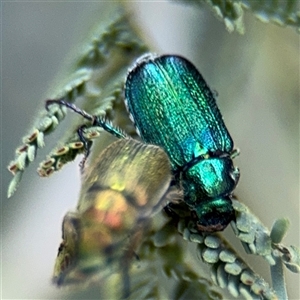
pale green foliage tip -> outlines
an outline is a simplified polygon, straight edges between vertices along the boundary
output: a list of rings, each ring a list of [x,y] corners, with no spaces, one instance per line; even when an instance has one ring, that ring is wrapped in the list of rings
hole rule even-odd
[[[283,27],[286,26],[294,27],[300,33],[300,12],[299,1],[295,0],[187,0],[182,0],[183,3],[190,2],[188,3],[199,5],[206,4],[215,14],[218,18],[224,22],[226,29],[230,32],[236,31],[243,34],[245,30],[244,23],[244,10],[247,10],[252,13],[261,21],[266,23],[270,22]]]
[[[85,109],[92,113],[103,117],[107,116],[113,118],[116,113],[122,104],[118,99],[120,95],[121,87],[128,67],[137,56],[146,51],[146,47],[133,30],[125,13],[120,12],[115,14],[108,24],[100,26],[93,35],[91,43],[83,47],[82,53],[79,53],[71,66],[74,71],[65,85],[57,90],[52,97],[55,99],[63,99],[69,102],[73,102],[80,96],[86,100],[87,106]],[[44,136],[53,132],[65,117],[66,113],[66,108],[53,105],[47,109],[43,110],[30,131],[29,135],[23,138],[23,145],[16,150],[16,158],[9,164],[8,169],[15,175],[8,188],[8,197],[11,197],[15,191],[25,169],[35,158],[37,150],[44,146]],[[83,146],[76,132],[76,127],[74,124],[74,129],[61,141],[59,146],[50,153],[46,160],[41,163],[38,172],[41,176],[45,177],[60,169],[66,163],[75,159],[76,155],[83,152]],[[90,140],[98,136],[101,130],[98,128],[90,128],[87,132],[85,137]],[[101,66],[103,71],[98,73]]]

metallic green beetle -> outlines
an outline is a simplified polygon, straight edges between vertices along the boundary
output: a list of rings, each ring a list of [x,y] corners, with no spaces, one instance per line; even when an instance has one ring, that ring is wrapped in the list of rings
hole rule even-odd
[[[184,200],[196,218],[199,230],[209,232],[219,231],[224,229],[235,216],[232,204],[231,197],[239,179],[239,169],[234,167],[232,159],[237,155],[238,151],[233,149],[233,141],[225,125],[213,95],[203,78],[194,65],[184,58],[176,55],[169,55],[157,56],[150,53],[141,57],[129,71],[125,83],[125,103],[138,132],[144,142],[162,147],[169,157],[174,178],[173,182],[184,194]],[[46,104],[57,103],[66,106],[93,122],[93,125],[101,126],[107,131],[119,138],[126,138],[125,134],[100,118],[90,115],[73,105],[62,100],[49,100]]]
[[[176,184],[184,191],[184,200],[197,215],[199,229],[205,231],[218,231],[224,229],[234,217],[234,212],[231,202],[231,194],[239,180],[239,170],[233,166],[232,159],[237,153],[233,148],[233,141],[223,121],[212,92],[199,72],[189,61],[182,57],[173,55],[156,56],[151,54],[147,54],[139,59],[128,74],[125,85],[125,102],[131,117],[142,139],[147,143],[158,145],[166,151],[170,159]]]

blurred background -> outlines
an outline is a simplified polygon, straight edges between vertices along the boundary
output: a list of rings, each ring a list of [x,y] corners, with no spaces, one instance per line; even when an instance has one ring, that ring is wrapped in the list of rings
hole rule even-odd
[[[218,21],[205,5],[201,9],[168,2],[134,2],[131,7],[147,41],[157,53],[179,54],[191,60],[198,68],[212,89],[218,92],[217,101],[228,128],[241,154],[235,161],[241,172],[241,178],[235,193],[270,229],[276,218],[287,217],[292,224],[284,241],[285,245],[299,245],[299,60],[299,35],[292,29],[261,23],[250,12],[245,15],[246,34],[228,33],[222,22]],[[2,125],[1,169],[2,269],[2,299],[69,299],[68,291],[53,287],[50,281],[58,246],[61,239],[61,222],[66,211],[75,208],[80,185],[79,160],[68,165],[48,179],[39,178],[35,170],[40,162],[56,144],[56,138],[60,137],[65,129],[62,125],[54,135],[46,139],[46,148],[39,152],[36,161],[28,167],[17,191],[11,199],[6,198],[7,187],[12,177],[5,167],[14,157],[14,151],[33,124],[35,117],[44,106],[44,100],[49,97],[48,91],[68,56],[89,29],[99,18],[104,3],[90,2],[2,2],[2,84],[1,115]],[[291,299],[299,299],[299,276],[286,271],[288,291]],[[252,267],[269,281],[269,267],[261,258],[251,260]]]

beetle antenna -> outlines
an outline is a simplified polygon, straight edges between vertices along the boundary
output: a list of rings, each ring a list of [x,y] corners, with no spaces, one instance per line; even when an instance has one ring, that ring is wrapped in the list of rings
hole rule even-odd
[[[102,128],[109,133],[118,138],[123,139],[128,138],[128,135],[120,129],[114,126],[113,126],[111,122],[103,118],[93,115],[92,115],[81,109],[72,103],[70,103],[61,99],[56,99],[58,100],[47,100],[46,103],[46,109],[48,110],[50,105],[55,104],[61,105],[66,107],[70,109],[76,113],[80,115],[86,119],[92,122],[92,126],[98,126]],[[78,131],[78,136],[79,134],[80,139],[85,145],[85,147],[88,153],[88,148],[89,148],[86,142],[86,139],[83,137],[84,127],[80,127]]]
[[[48,110],[50,105],[55,104],[61,105],[66,107],[70,109],[84,117],[84,118],[89,120],[93,122],[94,122],[95,117],[90,114],[89,114],[72,103],[67,102],[61,99],[56,99],[58,100],[47,100],[46,103],[46,109]]]

